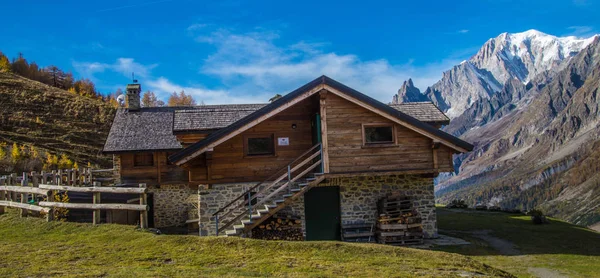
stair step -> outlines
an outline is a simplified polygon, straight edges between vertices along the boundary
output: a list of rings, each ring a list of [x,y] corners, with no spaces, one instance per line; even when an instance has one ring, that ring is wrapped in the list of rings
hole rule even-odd
[[[227,230],[225,233],[226,236],[237,236],[238,234],[239,233],[235,230]]]
[[[288,198],[294,195],[292,194],[285,194],[284,193],[283,198]]]
[[[315,178],[307,178],[304,180],[311,182],[311,181],[315,181],[317,179]]]
[[[253,214],[251,218],[252,219],[259,219],[263,217],[260,215],[255,215]]]
[[[274,204],[270,204],[272,205],[265,205],[265,208],[270,209],[276,208],[278,206]]]
[[[260,209],[256,211],[260,214],[265,214],[269,212],[269,209]]]
[[[293,188],[295,189],[291,189],[291,192],[297,193],[295,192],[299,192],[303,189],[297,188]]]
[[[253,221],[248,219],[245,219],[240,222],[245,225],[249,225],[254,223]]]
[[[303,187],[304,187],[308,185],[310,184],[308,183],[299,183],[298,186]]]
[[[245,225],[241,224],[243,225],[235,225],[232,227],[236,230],[241,230],[245,228]]]
[[[324,175],[324,173],[314,173],[315,176],[319,176]]]
[[[281,199],[279,200],[275,200],[275,202],[276,204],[281,203],[282,203],[286,200]]]

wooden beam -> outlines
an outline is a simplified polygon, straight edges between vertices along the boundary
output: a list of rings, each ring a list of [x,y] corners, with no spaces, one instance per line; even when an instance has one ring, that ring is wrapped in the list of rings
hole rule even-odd
[[[356,177],[379,176],[402,175],[413,175],[430,174],[434,174],[438,172],[438,170],[432,169],[410,169],[404,170],[398,169],[400,170],[384,171],[358,172],[333,173],[330,173],[323,175],[327,178]]]
[[[40,202],[39,205],[43,207],[65,208],[72,209],[105,210],[125,210],[142,211],[147,210],[147,206],[132,204],[96,204],[74,203],[50,202]]]
[[[245,124],[245,125],[203,148],[200,149],[184,158],[176,163],[178,166],[183,164],[187,162],[208,150],[209,150],[251,128],[264,121],[294,105],[320,91],[324,88],[324,84],[319,84],[301,95],[282,105],[276,109],[250,122]]]
[[[361,101],[351,97],[343,93],[328,85],[324,85],[325,89],[332,93],[345,99],[366,109],[382,116],[401,125],[418,133],[424,136],[435,140],[440,142],[445,145],[455,150],[462,152],[467,152],[469,151],[452,143],[432,134],[425,131],[417,127],[403,121],[402,121],[395,117],[386,113],[367,104]]]
[[[142,211],[140,211],[140,228],[143,229],[147,229],[148,227],[148,210],[146,209]],[[146,193],[142,193],[141,195],[140,193],[140,206],[146,207],[147,209],[147,195]],[[140,184],[139,187],[144,189],[146,188],[146,184]]]
[[[47,196],[49,190],[47,189],[42,189],[33,187],[13,186],[0,186],[0,191],[9,191],[21,193],[26,193],[42,195]]]
[[[50,211],[50,208],[39,206],[27,204],[25,204],[18,202],[4,201],[0,201],[0,207],[5,207],[3,206],[17,208],[27,210],[42,212],[46,213]]]
[[[433,141],[432,146],[433,164],[433,168],[437,170],[438,168],[439,170],[438,154],[438,150],[440,147],[440,143],[435,141]]]
[[[39,184],[39,188],[43,189],[65,191],[77,192],[92,193],[96,192],[103,193],[108,193],[137,194],[146,193],[148,189],[144,188],[133,188],[111,187],[83,187],[63,186],[43,184]]]
[[[322,141],[321,143],[323,155],[322,159],[323,165],[323,173],[329,173],[329,158],[328,147],[327,124],[327,112],[326,105],[327,91],[320,91],[320,109],[321,131],[321,137]]]

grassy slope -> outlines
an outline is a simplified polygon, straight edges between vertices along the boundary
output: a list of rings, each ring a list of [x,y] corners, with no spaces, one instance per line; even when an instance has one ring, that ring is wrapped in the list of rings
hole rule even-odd
[[[546,225],[532,225],[530,219],[526,216],[492,212],[481,212],[469,210],[451,210],[443,208],[438,208],[438,226],[441,233],[462,238],[474,243],[466,246],[441,247],[437,249],[469,256],[479,261],[504,270],[521,277],[531,277],[530,267],[546,268],[571,277],[600,277],[600,233],[551,218],[551,223]],[[471,233],[479,230],[490,230],[490,235],[512,242],[520,254],[509,256],[504,256],[486,241],[476,237]]]
[[[88,224],[62,223],[48,223],[36,218],[20,219],[14,209],[0,217],[0,276],[136,276],[140,277],[155,276],[307,276],[422,277],[453,277],[463,274],[478,273],[494,277],[510,277],[507,273],[490,267],[463,256],[442,252],[420,250],[370,244],[353,244],[337,242],[291,242],[251,240],[251,239],[156,235],[137,231],[133,227],[108,224],[94,227]]]
[[[49,150],[54,153],[65,153],[79,162],[90,162],[106,167],[112,166],[108,156],[102,156],[100,153],[114,117],[115,108],[100,100],[81,96],[12,74],[0,73],[0,141],[13,143],[34,145],[45,150]],[[40,121],[36,122],[38,116]]]

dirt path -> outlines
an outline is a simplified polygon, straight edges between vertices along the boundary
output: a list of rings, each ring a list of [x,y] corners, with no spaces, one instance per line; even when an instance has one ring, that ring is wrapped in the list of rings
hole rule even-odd
[[[531,267],[527,269],[530,273],[538,277],[543,278],[568,278],[568,276],[563,275],[558,272],[557,271],[546,268],[535,267]]]
[[[513,243],[507,240],[496,237],[490,235],[491,230],[478,230],[471,232],[471,235],[477,238],[481,239],[485,241],[493,248],[499,251],[503,255],[520,255],[520,252]]]

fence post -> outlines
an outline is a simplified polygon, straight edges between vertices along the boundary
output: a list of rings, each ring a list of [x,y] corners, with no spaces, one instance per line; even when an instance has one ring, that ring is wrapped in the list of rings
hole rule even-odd
[[[22,173],[21,187],[25,187],[28,185],[27,178],[27,173],[25,172]],[[26,204],[28,195],[27,193],[21,193],[20,196],[20,201],[22,204]],[[20,213],[21,217],[26,217],[28,213],[26,209],[20,209]]]
[[[96,225],[100,223],[100,220],[101,212],[99,209],[95,209],[94,211],[93,209],[93,225]],[[94,192],[93,195],[93,204],[100,204],[101,200],[101,193],[99,192]],[[98,183],[94,183],[94,187],[99,186],[101,185]]]
[[[0,191],[0,201],[4,201],[5,199],[5,191],[1,190]],[[4,177],[0,177],[0,186],[4,185],[5,183],[5,179]],[[0,205],[0,215],[4,214],[4,206]]]
[[[140,196],[140,205],[142,205],[146,206],[146,210],[140,212],[140,227],[143,229],[147,229],[148,227],[148,217],[147,198],[147,193],[141,193]],[[144,183],[143,183],[138,186],[141,188],[146,188],[146,184]]]
[[[46,221],[49,222],[53,220],[54,218],[54,208],[52,207],[50,207],[48,212],[46,216]],[[50,190],[48,193],[47,200],[49,202],[54,202],[54,196],[55,192],[54,190]]]
[[[17,182],[16,184],[17,178],[16,173],[12,173],[11,176],[11,181],[9,185],[12,185],[16,186]],[[17,193],[13,191],[13,192],[8,193],[10,194],[10,201],[15,202],[17,201]]]

